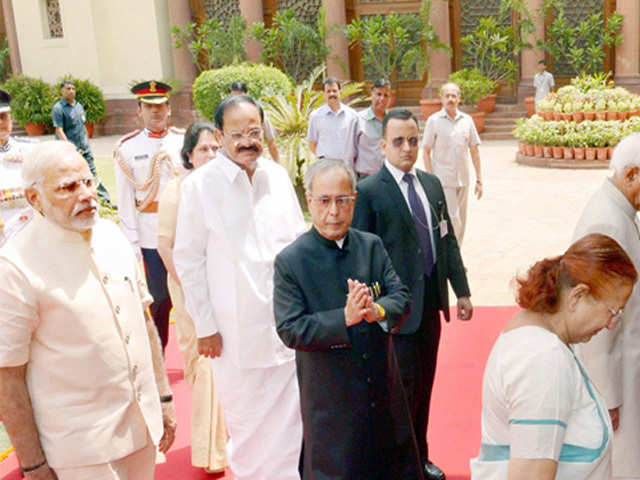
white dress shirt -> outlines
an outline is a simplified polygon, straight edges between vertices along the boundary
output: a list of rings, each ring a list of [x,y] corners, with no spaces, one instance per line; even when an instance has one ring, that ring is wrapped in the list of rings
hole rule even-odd
[[[223,355],[230,355],[235,365],[240,368],[263,368],[282,364],[291,360],[295,354],[283,345],[276,332],[272,303],[273,279],[273,264],[276,254],[306,229],[299,203],[286,170],[276,163],[260,158],[251,181],[245,171],[221,152],[214,159],[188,176],[182,183],[174,252],[174,262],[183,287],[187,312],[192,316],[199,339],[220,332],[223,339]]]

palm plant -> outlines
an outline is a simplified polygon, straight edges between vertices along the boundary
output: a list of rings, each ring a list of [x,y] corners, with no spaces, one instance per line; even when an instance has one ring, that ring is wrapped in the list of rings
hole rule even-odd
[[[314,158],[306,138],[310,113],[324,103],[322,92],[313,89],[313,85],[324,71],[324,67],[317,67],[305,81],[295,87],[292,93],[284,95],[279,95],[263,98],[263,104],[273,126],[279,133],[276,139],[280,155],[281,162],[286,169],[299,195],[303,193],[304,176],[307,168]],[[343,84],[341,99],[349,105],[366,101],[360,94],[365,84],[358,82],[352,82]]]

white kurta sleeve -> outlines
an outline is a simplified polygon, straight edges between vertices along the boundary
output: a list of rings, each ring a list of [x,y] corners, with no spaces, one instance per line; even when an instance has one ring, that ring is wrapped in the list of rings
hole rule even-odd
[[[504,383],[509,409],[509,423],[511,458],[535,459],[540,458],[555,459],[559,458],[572,408],[576,387],[575,371],[566,354],[558,346],[542,349],[534,354],[505,364]]]
[[[196,185],[187,178],[182,184],[178,213],[175,242],[173,254],[174,263],[182,286],[187,311],[193,320],[198,338],[207,337],[218,332],[218,326],[214,317],[211,299],[208,286],[207,265],[207,247],[209,235],[203,213],[205,211],[200,193]]]
[[[623,325],[618,325],[613,330],[603,329],[588,342],[576,345],[575,351],[587,370],[592,381],[597,387],[604,399],[608,409],[613,409],[621,406],[623,399],[623,347]],[[615,239],[625,249],[625,242],[621,240],[624,236],[622,230],[616,222],[615,215],[610,215],[611,223],[606,223],[595,221],[585,221],[578,224],[574,233],[573,241],[591,233],[600,233]],[[640,294],[636,283],[621,322],[622,323],[629,321],[638,307],[636,300]]]
[[[135,203],[135,190],[119,164],[118,157],[122,154],[117,149],[114,154],[114,171],[117,193],[118,214],[122,231],[133,246],[139,248],[139,231],[138,218]]]

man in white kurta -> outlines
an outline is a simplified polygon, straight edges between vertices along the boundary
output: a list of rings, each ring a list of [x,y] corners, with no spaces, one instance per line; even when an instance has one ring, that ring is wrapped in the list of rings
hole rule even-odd
[[[585,365],[592,379],[604,397],[611,416],[614,428],[613,453],[613,473],[615,479],[640,478],[640,426],[640,285],[636,284],[625,308],[622,322],[613,330],[603,330],[589,342],[576,347],[576,352]],[[602,233],[615,239],[634,262],[634,266],[640,271],[640,236],[635,220],[637,212],[640,208],[640,133],[625,138],[616,148],[611,163],[613,174],[589,200],[575,229],[574,240],[590,233]]]
[[[237,480],[293,480],[299,478],[298,467],[302,438],[302,429],[293,351],[284,346],[276,332],[272,305],[273,285],[273,264],[276,254],[306,229],[295,192],[284,168],[262,157],[262,116],[260,108],[250,97],[238,95],[223,100],[216,111],[217,136],[223,148],[214,159],[188,176],[182,184],[174,253],[174,261],[184,292],[187,310],[195,323],[199,353],[211,357],[216,387],[225,415],[230,438],[227,448],[229,463]]]
[[[448,83],[442,86],[441,97],[443,108],[428,118],[422,141],[424,166],[426,171],[435,175],[442,184],[445,196],[447,207],[458,244],[462,248],[466,224],[470,178],[469,165],[469,154],[475,173],[476,179],[474,191],[478,199],[482,198],[483,189],[480,156],[478,146],[481,142],[473,121],[471,117],[457,108],[461,100],[460,89],[455,83]]]
[[[95,181],[85,161],[70,143],[57,141],[37,145],[25,160],[24,173],[27,199],[36,212],[32,221],[0,250],[0,356],[0,413],[27,478],[57,479],[102,478],[113,480],[131,478],[150,480],[153,476],[157,444],[164,452],[171,445],[175,428],[172,398],[163,364],[158,337],[152,322],[143,314],[151,299],[139,274],[138,264],[130,245],[114,223],[97,219],[97,201]]]

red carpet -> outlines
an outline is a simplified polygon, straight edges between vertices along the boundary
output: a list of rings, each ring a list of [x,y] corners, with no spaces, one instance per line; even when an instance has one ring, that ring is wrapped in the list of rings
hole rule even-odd
[[[469,459],[477,455],[480,439],[481,386],[484,366],[490,350],[499,332],[516,311],[516,307],[476,307],[472,322],[462,322],[455,319],[455,310],[452,311],[452,323],[444,324],[430,418],[429,442],[432,460],[445,471],[448,480],[465,480],[469,478]],[[202,469],[193,468],[190,463],[190,442],[189,423],[190,391],[182,377],[182,359],[174,339],[172,326],[171,340],[167,350],[167,367],[177,404],[179,424],[176,441],[167,455],[167,462],[156,467],[156,480],[210,480],[215,478],[229,480],[234,477],[228,472],[226,476],[206,475]],[[0,478],[8,480],[20,480],[16,456],[12,453],[0,466]]]

